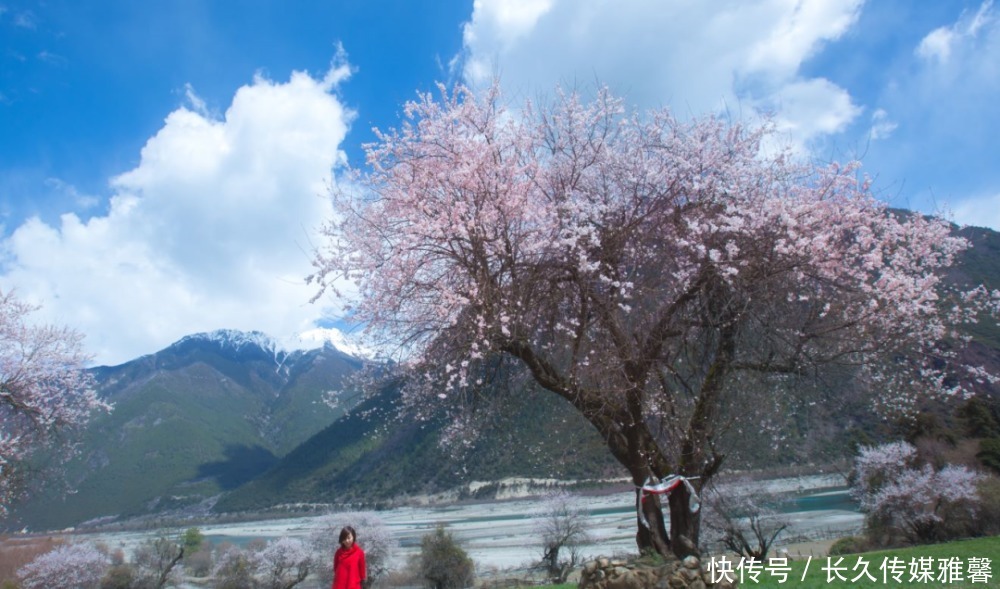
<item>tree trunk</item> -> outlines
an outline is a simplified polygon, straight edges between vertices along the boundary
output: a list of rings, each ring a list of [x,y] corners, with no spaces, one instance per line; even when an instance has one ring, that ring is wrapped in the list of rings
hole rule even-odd
[[[686,485],[681,484],[669,494],[668,500],[670,515],[670,535],[673,553],[682,559],[689,555],[700,556],[700,550],[698,549],[700,525],[700,509],[692,513],[690,504],[691,494]]]
[[[658,495],[641,493],[640,483],[636,485],[637,525],[636,542],[640,553],[652,551],[664,556],[670,555],[673,551],[670,537],[667,532],[660,499]]]
[[[636,493],[637,511],[637,527],[636,542],[640,553],[652,551],[664,556],[673,555],[681,559],[691,555],[700,556],[700,551],[698,547],[700,523],[700,511],[692,513],[690,509],[690,493],[685,485],[680,485],[668,495],[669,520],[663,516],[663,505],[659,494],[643,494],[637,485]],[[666,528],[669,521],[669,534]]]

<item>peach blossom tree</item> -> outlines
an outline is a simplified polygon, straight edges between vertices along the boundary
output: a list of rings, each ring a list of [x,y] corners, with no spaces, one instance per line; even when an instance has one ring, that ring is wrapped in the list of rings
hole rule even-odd
[[[98,588],[103,577],[111,565],[110,558],[91,543],[78,543],[60,546],[39,556],[18,571],[22,586],[26,589],[50,589],[56,587],[78,587],[84,589]]]
[[[603,89],[591,99],[561,93],[549,103],[508,109],[496,85],[480,94],[461,88],[420,95],[406,106],[401,128],[381,133],[367,149],[367,168],[333,190],[334,213],[314,260],[318,297],[333,292],[376,345],[411,371],[403,402],[417,412],[445,406],[452,413],[451,437],[461,442],[475,430],[475,404],[498,399],[505,387],[492,386],[498,378],[522,377],[565,399],[590,422],[638,486],[675,474],[690,480],[669,494],[669,531],[656,494],[641,503],[636,535],[639,547],[677,555],[698,554],[700,516],[691,498],[724,464],[726,428],[760,428],[796,385],[830,367],[852,371],[856,385],[876,392],[885,410],[907,411],[921,395],[956,395],[974,381],[993,377],[980,369],[958,365],[955,325],[997,310],[998,293],[946,291],[940,274],[968,244],[939,219],[893,213],[872,195],[856,164],[811,164],[772,147],[768,127],[749,127],[710,116],[684,121],[662,109],[639,115]]]
[[[83,349],[81,334],[70,328],[32,324],[29,318],[35,307],[19,299],[9,292],[0,292],[0,515],[4,514],[9,505],[23,489],[30,471],[30,461],[40,450],[53,447],[53,442],[67,442],[70,433],[84,425],[95,411],[109,410],[110,406],[99,398],[93,388],[93,379],[84,369],[90,358]],[[55,454],[64,459],[73,454],[72,444],[60,443]]]
[[[922,460],[915,447],[907,442],[900,441],[880,445],[860,447],[854,464],[851,493],[866,516],[866,525],[871,536],[888,535],[890,545],[893,537],[902,537],[907,543],[922,544],[944,541],[967,534],[967,528],[962,525],[976,516],[981,504],[977,485],[986,477],[963,465],[947,464],[938,469]]]

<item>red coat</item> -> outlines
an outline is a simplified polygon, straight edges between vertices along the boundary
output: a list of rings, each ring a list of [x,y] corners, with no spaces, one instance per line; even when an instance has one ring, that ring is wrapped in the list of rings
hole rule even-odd
[[[360,589],[362,581],[366,579],[367,575],[364,551],[355,542],[349,550],[341,547],[336,550],[333,563],[334,577],[331,589]]]

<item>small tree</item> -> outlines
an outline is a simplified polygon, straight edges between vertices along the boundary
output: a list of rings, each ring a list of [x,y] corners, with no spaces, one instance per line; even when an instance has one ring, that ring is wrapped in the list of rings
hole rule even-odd
[[[254,582],[253,574],[254,570],[253,564],[248,554],[236,546],[230,544],[228,545],[220,546],[215,561],[215,566],[213,570],[213,575],[216,580],[216,589],[252,589]]]
[[[415,557],[415,564],[419,575],[430,589],[461,589],[472,586],[474,580],[475,568],[472,560],[465,551],[459,545],[450,533],[446,531],[443,525],[439,525],[434,531],[422,537],[420,553]]]
[[[895,442],[880,446],[862,447],[855,462],[851,492],[866,515],[866,528],[872,540],[878,545],[891,545],[901,542],[917,544],[941,541],[964,535],[972,526],[972,520],[979,502],[977,487],[983,476],[963,466],[947,465],[938,470],[929,464],[922,464],[915,447],[906,442]]]
[[[181,540],[184,550],[183,564],[188,574],[195,576],[205,576],[210,572],[211,568],[212,551],[210,542],[206,542],[204,535],[198,527],[191,527],[186,530]]]
[[[586,525],[586,512],[577,506],[579,497],[565,491],[557,491],[544,498],[541,519],[542,545],[542,564],[554,584],[564,584],[569,574],[579,561],[579,547],[589,541]]]
[[[252,553],[250,557],[251,565],[258,586],[262,589],[289,589],[304,581],[314,567],[314,556],[305,543],[299,539],[283,537],[267,544],[262,550]]]
[[[776,493],[770,492],[748,480],[740,480],[722,485],[712,485],[703,495],[703,524],[712,537],[737,554],[763,561],[767,558],[768,552],[778,537],[789,525],[787,518],[781,516],[778,508],[784,500]]]
[[[60,546],[51,551],[39,556],[17,571],[24,589],[51,589],[59,587],[71,587],[81,589],[96,589],[111,566],[109,556],[91,544],[72,544]]]
[[[389,571],[393,559],[398,549],[398,543],[382,519],[372,512],[343,512],[329,515],[321,519],[309,539],[309,543],[315,553],[316,571],[319,582],[324,585],[329,585],[333,578],[333,555],[337,548],[340,530],[347,525],[353,527],[357,533],[356,542],[364,549],[368,576],[370,583],[378,583]]]
[[[191,527],[186,530],[182,538],[182,544],[186,555],[192,555],[200,550],[205,540],[203,533],[196,527]]]
[[[110,410],[110,405],[98,398],[94,390],[92,376],[83,370],[91,358],[83,351],[82,334],[64,327],[30,325],[29,315],[38,308],[16,298],[12,293],[0,291],[0,517],[25,488],[30,459],[84,425],[95,410]],[[49,457],[58,460],[66,460],[74,455],[73,445],[63,444]]]
[[[289,589],[303,582],[312,571],[315,565],[314,555],[305,542],[294,538],[281,538],[266,543],[250,545],[245,551],[232,545],[222,547],[217,557],[214,572],[217,589]]]
[[[133,589],[161,589],[169,583],[176,581],[179,575],[179,571],[176,567],[183,557],[185,549],[181,543],[162,537],[146,541],[138,546],[133,555],[133,566],[134,574]]]

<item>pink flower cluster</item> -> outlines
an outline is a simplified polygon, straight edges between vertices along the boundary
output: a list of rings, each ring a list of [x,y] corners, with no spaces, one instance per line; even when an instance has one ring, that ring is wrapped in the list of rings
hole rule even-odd
[[[687,426],[693,415],[717,417],[707,406],[739,407],[754,392],[779,390],[784,379],[830,365],[865,367],[864,379],[888,410],[906,411],[919,395],[963,393],[973,380],[994,377],[979,368],[961,366],[953,349],[939,345],[961,323],[997,313],[998,294],[979,289],[951,293],[940,277],[967,245],[944,220],[890,210],[873,196],[856,163],[816,165],[762,149],[769,127],[750,128],[710,116],[683,122],[662,109],[640,117],[603,89],[587,102],[575,94],[559,94],[551,104],[508,109],[496,85],[479,96],[464,88],[423,95],[407,105],[401,129],[380,133],[368,150],[369,171],[333,192],[336,215],[325,227],[327,242],[316,252],[314,280],[322,293],[329,288],[349,303],[348,315],[365,326],[375,348],[395,350],[395,358],[423,369],[427,379],[407,391],[414,407],[444,398],[459,402],[490,379],[498,358],[518,362],[540,385],[569,399],[584,415],[600,413],[623,425],[655,420],[674,439],[711,435]],[[698,396],[713,394],[720,381],[728,400]],[[764,386],[739,376],[752,374],[769,378]]]

